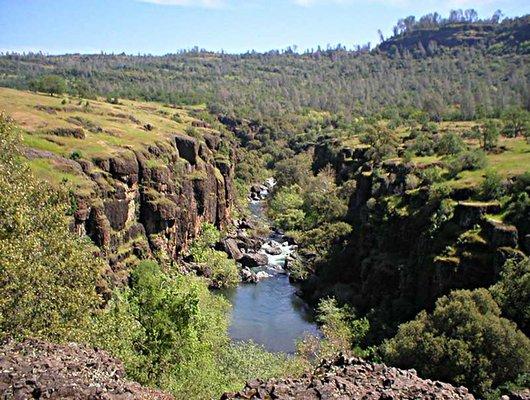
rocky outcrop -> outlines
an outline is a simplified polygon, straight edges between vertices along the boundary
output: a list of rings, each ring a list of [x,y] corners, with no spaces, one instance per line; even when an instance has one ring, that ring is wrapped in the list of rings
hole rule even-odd
[[[113,358],[103,351],[77,344],[60,345],[48,343],[40,340],[28,339],[21,343],[11,341],[3,344],[0,350],[0,397],[4,399],[114,399],[119,400],[142,399],[151,399],[170,400],[174,398],[170,395],[155,389],[143,387],[139,384],[125,379],[125,371],[121,362]]]
[[[243,390],[237,393],[227,393],[222,396],[222,400],[233,399],[302,399],[306,400],[319,399],[356,399],[375,400],[408,399],[471,400],[475,397],[470,394],[466,388],[462,387],[457,388],[449,384],[418,377],[415,370],[402,370],[381,364],[370,363],[357,358],[340,357],[331,361],[324,360],[313,373],[305,375],[298,379],[275,379],[268,381],[255,380],[248,382]]]
[[[316,303],[321,297],[338,296],[342,301],[350,303],[362,314],[375,309],[383,315],[385,320],[403,321],[412,318],[420,309],[432,307],[437,298],[455,289],[471,289],[490,286],[495,283],[506,259],[520,260],[528,252],[526,219],[522,218],[511,225],[495,221],[491,217],[502,213],[501,204],[496,201],[477,201],[479,188],[468,186],[465,191],[452,189],[448,184],[445,191],[439,193],[428,180],[422,178],[417,165],[398,158],[377,162],[371,162],[366,146],[342,147],[337,139],[322,136],[315,147],[313,169],[316,173],[328,165],[333,168],[337,182],[347,184],[351,191],[346,219],[353,228],[345,246],[331,254],[328,260],[316,261],[314,271],[301,285],[305,299]],[[393,326],[387,333],[393,334]]]
[[[108,258],[112,271],[119,276],[117,280],[121,281],[125,278],[128,265],[134,263],[137,258],[162,253],[176,260],[199,230],[201,223],[208,222],[221,228],[230,223],[230,215],[233,202],[233,159],[235,155],[233,150],[228,158],[224,153],[220,162],[215,161],[215,150],[223,139],[210,132],[207,145],[198,139],[181,134],[174,134],[165,141],[157,141],[141,149],[123,148],[116,152],[90,160],[81,159],[77,161],[65,160],[68,164],[75,164],[78,171],[90,179],[94,187],[91,194],[76,192],[76,209],[74,213],[74,230],[82,235],[87,234],[102,250],[102,254]],[[42,156],[31,152],[30,157]]]

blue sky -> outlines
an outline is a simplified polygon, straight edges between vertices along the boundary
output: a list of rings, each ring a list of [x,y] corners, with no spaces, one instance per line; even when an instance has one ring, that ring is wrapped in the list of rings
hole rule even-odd
[[[475,8],[481,16],[490,16],[497,9],[501,9],[507,17],[530,13],[530,0],[378,0],[0,0],[0,51],[41,51],[52,54],[77,52],[84,53],[114,52],[163,54],[197,46],[211,50],[224,50],[228,52],[262,51],[296,45],[301,50],[340,43],[348,47],[378,40],[377,30],[381,29],[388,36],[397,19],[409,15],[422,15],[429,12],[437,11],[445,15],[453,8]]]

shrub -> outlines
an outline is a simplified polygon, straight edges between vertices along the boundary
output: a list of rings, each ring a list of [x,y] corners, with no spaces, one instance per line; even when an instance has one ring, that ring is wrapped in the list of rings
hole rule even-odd
[[[421,132],[415,139],[412,146],[411,145],[411,150],[417,155],[422,156],[426,156],[434,154],[435,147],[435,143],[432,138],[432,134],[428,132]]]
[[[90,315],[99,306],[100,300],[96,294],[95,288],[103,263],[93,256],[95,250],[91,243],[70,233],[68,221],[65,216],[68,208],[68,195],[34,178],[22,159],[19,149],[20,139],[17,132],[5,116],[0,116],[0,201],[0,290],[2,294],[0,301],[0,336],[7,335],[17,338],[31,336],[60,341],[82,339],[90,329]]]
[[[500,305],[504,315],[517,323],[520,328],[526,335],[530,335],[530,259],[527,258],[518,262],[514,260],[508,260],[503,267],[500,275],[500,279],[491,289],[492,294],[499,305]]]
[[[82,154],[81,151],[78,150],[74,150],[70,155],[70,159],[74,160],[78,160],[82,158]]]
[[[491,199],[500,199],[503,195],[505,193],[505,189],[503,185],[502,179],[498,173],[494,170],[488,170],[483,181],[481,185],[481,192],[483,197],[488,200]]]
[[[402,368],[415,368],[423,376],[466,386],[482,397],[491,389],[505,382],[515,379],[520,372],[530,369],[530,340],[510,321],[500,317],[500,309],[486,289],[478,289],[473,291],[463,290],[454,291],[438,300],[434,311],[430,314],[422,310],[414,320],[401,325],[395,337],[382,344],[382,353],[386,361]]]
[[[31,85],[34,90],[46,93],[48,93],[53,96],[54,94],[58,94],[58,95],[62,94],[66,92],[67,86],[66,81],[61,77],[57,75],[45,75],[38,80],[31,83]]]
[[[480,169],[485,167],[487,163],[487,159],[485,153],[480,149],[475,149],[462,152],[449,158],[446,163],[446,166],[449,172],[449,175],[454,177],[460,172],[466,170],[475,170]]]
[[[226,253],[213,249],[213,246],[220,240],[220,233],[215,226],[209,223],[202,224],[199,236],[195,238],[190,247],[189,253],[195,262],[199,264],[201,268],[200,272],[211,280],[212,287],[222,287],[236,285],[239,281],[239,273],[235,261],[229,259]]]
[[[319,324],[324,338],[321,342],[317,344],[317,358],[331,357],[339,352],[344,352],[363,357],[367,357],[371,355],[373,349],[369,348],[363,348],[362,344],[370,328],[370,324],[366,318],[356,319],[354,310],[345,304],[342,308],[334,298],[327,298],[320,300],[317,309],[317,321]]]
[[[457,134],[452,132],[443,135],[440,139],[436,145],[436,152],[441,155],[451,155],[459,153],[465,149],[465,144],[461,137]]]
[[[154,386],[170,391],[178,398],[209,398],[217,395],[222,385],[222,378],[216,364],[218,350],[228,343],[226,335],[228,321],[226,315],[228,305],[222,297],[211,294],[205,285],[197,277],[179,275],[173,276],[163,273],[158,265],[151,261],[143,261],[132,271],[130,288],[118,293],[108,307],[97,318],[96,323],[98,328],[92,342],[110,352],[124,361],[128,375],[142,384]]]

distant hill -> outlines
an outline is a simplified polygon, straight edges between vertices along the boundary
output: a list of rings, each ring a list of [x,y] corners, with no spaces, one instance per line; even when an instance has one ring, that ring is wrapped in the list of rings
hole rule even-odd
[[[501,23],[484,22],[468,23],[449,23],[434,27],[425,27],[413,28],[409,31],[396,35],[380,44],[377,48],[382,51],[391,53],[397,50],[401,52],[405,50],[411,51],[417,54],[434,54],[440,46],[452,48],[461,46],[478,47],[494,54],[506,54],[511,53],[530,54],[530,14],[523,17],[505,21]]]
[[[290,121],[310,110],[325,111],[349,119],[361,115],[393,116],[421,109],[438,119],[471,119],[487,116],[495,117],[508,107],[513,106],[530,109],[529,15],[500,22],[449,23],[427,29],[422,17],[418,23],[408,23],[391,38],[372,51],[365,47],[352,51],[340,46],[299,54],[290,50],[234,55],[196,50],[163,56],[112,54],[46,56],[42,54],[11,54],[0,56],[0,86],[29,90],[35,81],[48,74],[57,74],[67,80],[67,93],[85,98],[100,96],[158,101],[174,105],[207,104],[213,113],[236,116],[264,122],[271,126],[282,125],[284,132],[295,129]]]

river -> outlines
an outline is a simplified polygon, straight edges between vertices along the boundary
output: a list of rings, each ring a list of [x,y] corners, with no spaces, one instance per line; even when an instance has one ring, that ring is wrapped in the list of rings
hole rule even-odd
[[[262,279],[257,284],[243,283],[235,288],[223,290],[223,293],[232,304],[231,313],[231,322],[229,330],[230,337],[236,341],[251,341],[263,345],[267,350],[275,352],[294,353],[296,349],[296,342],[307,334],[319,335],[319,331],[312,318],[311,310],[300,297],[296,294],[297,288],[289,282],[289,278],[283,267],[287,256],[294,251],[294,247],[288,245],[284,237],[276,233],[272,233],[267,241],[281,248],[282,252],[278,255],[270,255],[265,252],[263,246],[260,252],[268,256],[268,266],[259,270],[270,276]],[[251,212],[255,218],[264,220],[263,201],[253,200],[250,205]]]

